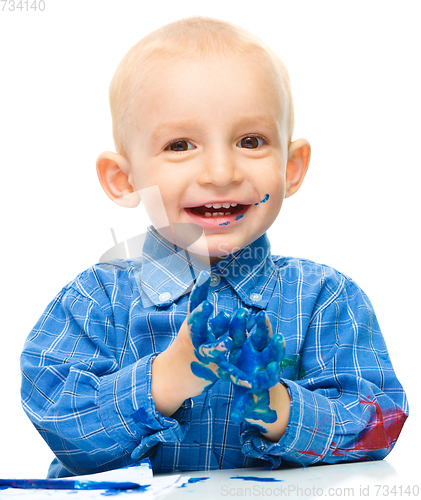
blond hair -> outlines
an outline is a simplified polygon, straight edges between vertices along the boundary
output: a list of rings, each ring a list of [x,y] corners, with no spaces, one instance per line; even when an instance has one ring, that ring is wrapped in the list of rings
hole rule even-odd
[[[133,101],[141,90],[148,70],[157,60],[166,61],[177,53],[204,58],[215,55],[246,54],[250,57],[258,56],[258,64],[266,63],[279,84],[280,92],[280,98],[284,111],[283,119],[288,143],[291,139],[294,123],[293,103],[289,75],[284,65],[275,52],[257,37],[243,28],[227,22],[207,17],[195,16],[170,23],[150,33],[133,46],[122,59],[115,72],[109,87],[109,97],[113,128],[113,137],[117,151],[127,157],[127,147],[124,130],[131,118],[130,110]]]

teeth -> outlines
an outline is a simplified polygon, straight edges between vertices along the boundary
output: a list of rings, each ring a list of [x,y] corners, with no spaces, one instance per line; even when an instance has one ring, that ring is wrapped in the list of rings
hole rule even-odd
[[[205,217],[210,217],[215,216],[213,217],[220,216],[226,216],[231,214],[231,212],[224,212],[226,213],[220,212],[215,212],[213,213],[209,212],[205,212]]]
[[[211,208],[212,207],[216,209],[218,209],[222,207],[225,208],[229,208],[230,206],[234,207],[237,206],[237,203],[216,203],[214,204],[207,204],[203,205],[207,208]]]
[[[213,204],[205,204],[204,206],[207,208],[211,208],[218,209],[223,208],[227,209],[231,207],[236,207],[237,205],[237,203],[217,203]]]

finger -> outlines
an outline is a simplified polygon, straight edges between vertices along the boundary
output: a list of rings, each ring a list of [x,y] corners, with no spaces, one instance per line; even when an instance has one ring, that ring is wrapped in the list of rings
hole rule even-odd
[[[208,341],[208,320],[213,310],[213,306],[209,301],[205,300],[197,307],[196,307],[188,318],[187,322],[191,336],[192,341],[193,345],[197,348],[204,342]]]
[[[233,404],[230,415],[231,419],[235,424],[239,424],[244,421],[245,417],[251,410],[254,404],[253,394],[252,391],[247,391],[245,392],[241,389],[235,389]]]
[[[206,380],[210,381],[210,385],[217,381],[218,377],[215,375],[211,369],[207,367],[200,363],[194,361],[194,362],[191,363],[191,370],[193,374],[197,377]],[[205,390],[209,388],[209,386],[206,386]]]
[[[241,347],[247,339],[247,323],[249,315],[249,310],[245,308],[239,308],[235,313],[230,323],[229,332],[230,330],[230,336],[233,340],[233,351]]]
[[[265,370],[259,372],[255,375],[255,379],[254,386],[259,390],[264,390],[268,389],[272,387],[278,383],[281,377],[280,365],[275,361],[268,364]]]
[[[253,393],[253,404],[249,408],[249,410],[245,416],[246,420],[260,420],[266,423],[272,423],[276,422],[277,418],[277,412],[269,407],[270,400],[269,391],[265,390],[257,393]],[[258,426],[265,432],[267,432],[266,427]]]
[[[251,377],[253,373],[254,373],[260,369],[260,365],[258,363],[258,352],[254,348],[251,342],[251,337],[249,337],[244,343],[243,345],[236,349],[232,349],[229,357],[229,361]]]
[[[207,299],[208,292],[210,284],[210,274],[206,271],[201,271],[198,277],[190,295],[189,302],[189,314],[205,300]]]
[[[256,328],[255,332],[251,336],[251,341],[254,348],[259,352],[261,351],[268,345],[270,337],[272,336],[272,331],[270,323],[268,317],[264,311],[260,311],[256,316]]]
[[[211,330],[215,338],[219,338],[221,335],[227,331],[230,323],[230,317],[226,312],[222,311],[216,316],[217,317],[211,319],[209,322]]]
[[[232,347],[232,342],[227,333],[216,342],[212,342],[206,343],[201,344],[198,349],[198,353],[202,358],[208,362],[212,362],[217,363],[226,360],[226,355]]]
[[[281,363],[284,358],[286,345],[284,338],[282,334],[274,334],[270,340],[269,345],[258,355],[260,366],[265,366],[274,361]]]
[[[248,389],[252,389],[253,387],[252,383],[254,379],[246,374],[240,369],[234,365],[225,360],[218,362],[218,368],[217,372],[220,379],[230,382],[237,386],[243,387]]]

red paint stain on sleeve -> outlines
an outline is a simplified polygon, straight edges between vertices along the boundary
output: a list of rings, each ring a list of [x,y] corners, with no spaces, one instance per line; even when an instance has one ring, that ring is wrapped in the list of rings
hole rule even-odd
[[[302,453],[300,454],[308,455],[320,458],[321,459],[324,457],[322,456],[324,455],[318,454],[310,450],[303,451],[299,450],[296,450],[297,453]]]
[[[376,414],[370,423],[370,427],[365,430],[360,436],[357,443],[354,447],[346,449],[339,448],[331,453],[336,456],[344,455],[346,452],[355,451],[375,451],[384,448],[390,448],[398,438],[407,416],[400,408],[393,411],[383,413],[379,405],[376,401],[370,401],[360,400],[361,404],[369,405],[375,407]]]

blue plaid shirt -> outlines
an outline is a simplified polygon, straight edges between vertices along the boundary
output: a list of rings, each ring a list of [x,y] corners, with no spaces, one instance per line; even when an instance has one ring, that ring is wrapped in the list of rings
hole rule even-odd
[[[253,313],[266,309],[274,331],[283,333],[286,341],[286,356],[282,365],[282,382],[287,388],[291,398],[290,416],[286,432],[279,442],[273,443],[266,440],[258,429],[249,424],[236,425],[229,420],[234,387],[228,382],[219,381],[203,394],[189,399],[169,418],[158,413],[151,395],[151,363],[155,356],[167,348],[174,339],[187,313],[189,292],[200,271],[200,264],[192,262],[188,255],[162,238],[153,228],[149,228],[141,259],[114,260],[111,264],[96,264],[80,274],[56,295],[30,333],[22,354],[22,399],[24,410],[57,457],[50,466],[49,477],[61,477],[122,467],[148,455],[155,472],[291,465],[382,459],[392,449],[408,413],[405,394],[395,375],[388,352],[370,301],[361,289],[348,277],[327,266],[297,258],[272,256],[266,234],[245,248],[211,265],[212,281],[209,296],[216,315],[221,309],[232,315],[238,307],[249,307]]]

